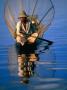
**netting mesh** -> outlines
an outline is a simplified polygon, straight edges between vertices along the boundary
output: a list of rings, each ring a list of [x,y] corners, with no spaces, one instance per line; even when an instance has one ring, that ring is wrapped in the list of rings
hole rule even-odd
[[[40,37],[44,34],[42,33],[46,31],[48,27],[51,23],[54,17],[54,12],[55,14],[54,9],[54,7],[52,1],[50,0],[6,0],[4,12],[4,16],[5,20],[10,32],[11,32],[12,36],[14,36],[14,32],[16,23],[18,21],[18,17],[19,13],[23,10],[27,13],[28,16],[36,16],[38,21],[39,21],[39,35]]]

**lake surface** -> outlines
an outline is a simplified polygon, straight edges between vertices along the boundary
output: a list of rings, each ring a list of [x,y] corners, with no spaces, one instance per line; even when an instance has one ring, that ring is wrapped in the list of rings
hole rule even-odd
[[[34,56],[35,59],[31,59],[29,63],[29,61],[23,62],[21,60],[19,55],[19,58],[17,57],[16,50],[14,45],[10,46],[1,46],[0,49],[0,90],[23,90],[21,89],[26,90],[67,90],[67,62],[66,60],[62,60],[63,58],[62,53],[61,56],[61,60],[56,58],[58,57],[57,56],[56,53],[51,45],[50,49],[45,50],[42,52],[40,52],[37,56],[35,52],[36,59]],[[29,57],[25,55],[26,59]],[[25,65],[23,68],[23,64]],[[59,53],[59,50],[58,51]],[[26,69],[23,69],[24,68]]]
[[[4,20],[3,14],[4,4],[5,0],[2,0],[0,4],[0,34],[1,32],[0,39],[0,90],[23,90],[21,89],[26,90],[67,90],[67,18],[66,20],[67,16],[67,0],[52,0],[55,8],[55,16],[54,20],[52,24],[44,35],[44,38],[50,40],[54,42],[52,46],[47,50],[44,52],[39,52],[41,53],[37,56],[37,60],[34,62],[36,67],[29,71],[31,72],[31,71],[33,72],[31,76],[29,78],[28,71],[26,72],[28,73],[27,75],[28,77],[25,76],[23,79],[22,74],[24,73],[20,74],[19,73],[20,70],[22,73],[23,68],[21,71],[19,67],[21,62],[19,63],[17,56],[16,51],[14,46],[9,46],[9,45],[13,44],[13,40],[11,36],[10,37],[10,32],[8,30]],[[27,70],[26,66],[28,66],[28,62],[27,64],[26,62],[25,67]],[[7,44],[8,46],[6,46]]]

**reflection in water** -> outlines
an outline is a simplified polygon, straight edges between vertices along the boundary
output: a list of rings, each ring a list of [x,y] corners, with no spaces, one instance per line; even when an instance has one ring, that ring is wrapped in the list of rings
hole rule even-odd
[[[36,42],[35,44],[31,44],[31,45],[27,43],[22,47],[18,42],[16,45],[18,60],[18,74],[21,79],[21,82],[24,83],[29,83],[29,78],[33,76],[34,74],[35,65],[35,61],[39,60],[38,59],[38,54],[35,53],[35,51],[37,47],[36,46]]]
[[[33,77],[31,78],[35,77],[35,76],[39,70],[36,71],[37,67],[37,62],[39,65],[39,61],[41,65],[43,58],[45,63],[45,60],[47,60],[51,58],[52,61],[52,57],[49,53],[51,52],[48,52],[44,54],[42,53],[43,56],[41,56],[41,51],[46,51],[46,47],[49,47],[51,45],[47,45],[50,43],[46,42],[40,42],[42,43],[38,46],[36,43],[32,45],[26,44],[24,44],[26,45],[22,47],[19,43],[18,43],[13,46],[9,48],[9,67],[10,75],[13,76],[18,76],[21,82],[24,83],[29,83],[30,78]]]
[[[34,53],[32,54],[23,54],[18,56],[18,74],[20,78],[21,76],[21,82],[24,83],[28,83],[29,82],[29,78],[34,75],[35,63],[35,61],[39,60],[38,59],[37,55]]]
[[[0,56],[1,54],[0,60],[1,58],[0,65],[1,63],[0,67],[2,75],[1,73],[0,75],[1,79],[0,80],[0,84],[1,88],[3,83],[3,87],[4,87],[6,88],[2,90],[4,90],[15,89],[20,90],[24,89],[22,90],[67,90],[67,63],[66,64],[64,59],[63,64],[61,61],[54,58],[53,49],[46,50],[46,52],[43,53],[43,52],[37,53],[39,51],[40,51],[44,50],[45,49],[45,45],[44,48],[44,49],[43,48],[39,48],[38,51],[34,50],[29,50],[32,51],[33,52],[26,53],[28,52],[24,53],[18,54],[17,53],[15,49],[15,46],[11,46],[13,47],[9,47],[9,50],[5,49],[9,52],[4,51],[6,50],[4,49],[0,49]],[[8,59],[9,56],[9,61]],[[7,86],[9,87],[6,87]]]
[[[39,41],[40,44],[39,45],[36,41],[34,44],[30,44],[26,42],[22,47],[20,43],[16,43],[17,59],[18,59],[18,75],[20,78],[22,83],[29,83],[29,78],[33,76],[34,76],[35,70],[35,66],[36,68],[35,62],[39,60],[39,55],[41,52],[42,51],[44,51],[50,47],[48,46],[52,45],[52,42],[48,41],[50,42],[46,41]],[[48,48],[46,48],[47,46]],[[39,53],[39,52],[40,52],[40,53]]]

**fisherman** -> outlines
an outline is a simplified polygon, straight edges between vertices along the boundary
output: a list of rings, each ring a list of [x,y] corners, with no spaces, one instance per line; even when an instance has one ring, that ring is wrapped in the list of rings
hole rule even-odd
[[[32,21],[28,19],[28,17],[25,11],[22,11],[19,15],[18,19],[20,20],[17,22],[16,29],[16,42],[22,45],[23,46],[27,41],[30,45],[31,44],[35,43],[36,39],[38,36],[36,25],[35,26],[33,19]]]

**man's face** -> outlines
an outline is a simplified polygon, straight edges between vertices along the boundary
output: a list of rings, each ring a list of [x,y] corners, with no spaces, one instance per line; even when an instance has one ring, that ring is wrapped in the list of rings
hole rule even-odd
[[[20,17],[21,22],[26,22],[27,18],[25,17]]]

